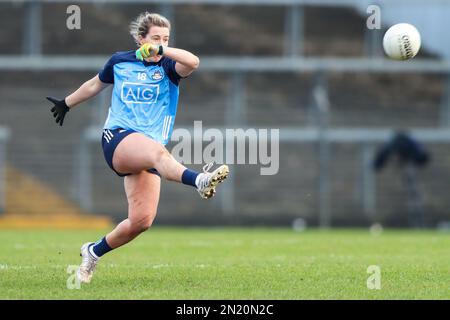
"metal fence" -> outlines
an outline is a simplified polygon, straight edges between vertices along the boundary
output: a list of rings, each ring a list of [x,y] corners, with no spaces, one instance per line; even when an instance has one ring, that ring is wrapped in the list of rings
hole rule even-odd
[[[223,132],[224,128],[245,128],[249,125],[243,116],[249,108],[246,96],[248,78],[255,74],[263,76],[282,73],[288,75],[306,73],[311,75],[313,89],[310,93],[313,111],[317,116],[310,119],[305,126],[292,127],[278,126],[276,121],[272,121],[272,126],[280,129],[280,144],[293,144],[296,148],[305,145],[317,146],[317,157],[313,157],[313,162],[317,163],[317,187],[314,191],[317,195],[314,206],[318,213],[318,224],[325,227],[332,224],[335,209],[330,190],[333,178],[330,170],[333,160],[332,145],[340,145],[349,144],[358,149],[359,156],[358,165],[352,169],[356,171],[361,189],[358,195],[358,209],[368,217],[377,209],[377,188],[374,174],[370,167],[375,145],[387,141],[396,129],[381,126],[369,128],[341,127],[331,127],[328,120],[334,107],[334,102],[329,97],[328,79],[332,74],[411,75],[438,75],[450,79],[450,61],[433,59],[418,59],[406,63],[390,61],[372,54],[371,50],[379,39],[380,31],[366,33],[366,57],[304,57],[302,44],[304,37],[304,6],[352,6],[361,1],[315,0],[268,1],[198,0],[194,4],[223,5],[260,5],[269,6],[280,5],[285,6],[283,57],[226,56],[202,56],[199,73],[224,73],[229,75],[229,92],[226,96],[223,125],[217,129]],[[24,5],[27,11],[27,19],[24,19],[23,56],[4,55],[0,56],[0,71],[64,71],[74,72],[99,70],[108,57],[93,55],[43,55],[41,42],[42,4],[53,3],[69,3],[69,1],[20,1],[17,5]],[[75,164],[73,168],[73,196],[85,210],[98,211],[93,198],[96,191],[93,183],[95,165],[92,160],[92,142],[98,142],[100,130],[98,126],[85,129],[74,151]],[[450,80],[446,82],[442,102],[439,106],[440,124],[432,128],[407,128],[419,141],[432,144],[436,143],[447,145],[450,140],[450,105],[449,96]],[[229,184],[224,184],[224,191],[220,198],[220,206],[215,208],[226,214],[231,215],[240,210],[245,210],[244,206],[239,205],[237,182],[232,179]],[[108,3],[159,3],[163,12],[170,17],[176,12],[177,5],[193,3],[190,1],[118,1],[108,1]],[[108,106],[108,91],[101,96],[102,107],[92,111],[92,117],[101,120]],[[77,1],[105,5],[105,1]],[[429,1],[438,4],[444,4],[444,1]],[[12,2],[0,0],[6,3]]]
[[[4,212],[6,205],[6,188],[5,184],[6,180],[6,161],[7,143],[10,136],[10,131],[4,127],[0,127],[0,213]]]

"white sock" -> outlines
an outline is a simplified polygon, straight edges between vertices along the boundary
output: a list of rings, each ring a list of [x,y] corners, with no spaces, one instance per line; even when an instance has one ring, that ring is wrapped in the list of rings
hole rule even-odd
[[[199,173],[196,178],[195,183],[195,184],[197,188],[199,187],[199,183],[200,179],[203,174],[204,173]]]
[[[89,246],[88,249],[89,253],[96,259],[100,259],[99,258],[95,253],[93,250],[93,246],[96,244],[93,244]]]

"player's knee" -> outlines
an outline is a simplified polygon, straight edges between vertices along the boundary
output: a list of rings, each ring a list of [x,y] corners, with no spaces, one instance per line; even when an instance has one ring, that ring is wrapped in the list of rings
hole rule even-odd
[[[153,220],[152,218],[148,218],[148,219],[143,220],[138,223],[137,227],[137,231],[140,233],[141,233],[148,230],[151,227]]]
[[[169,156],[169,152],[164,148],[160,148],[162,149],[158,149],[155,154],[155,162],[158,163],[164,162]]]
[[[152,214],[147,217],[136,221],[132,221],[130,231],[133,234],[139,234],[143,232],[144,232],[150,228],[153,222],[153,219],[154,215]]]

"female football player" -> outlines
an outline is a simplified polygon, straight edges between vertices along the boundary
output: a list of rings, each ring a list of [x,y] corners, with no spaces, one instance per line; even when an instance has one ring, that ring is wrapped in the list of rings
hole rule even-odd
[[[112,99],[102,136],[102,145],[106,162],[115,173],[124,178],[124,187],[128,202],[128,218],[119,223],[114,230],[98,241],[85,243],[81,248],[82,261],[77,273],[80,282],[90,282],[97,263],[102,255],[129,242],[151,226],[156,215],[160,192],[161,177],[195,187],[205,200],[215,195],[215,187],[229,175],[228,167],[224,164],[212,172],[208,172],[211,165],[205,166],[203,173],[198,173],[185,167],[174,159],[164,146],[170,139],[177,109],[180,80],[190,75],[199,65],[199,58],[188,51],[168,46],[170,35],[170,22],[164,17],[158,14],[145,12],[139,15],[130,25],[130,31],[139,49],[114,54],[99,73],[63,100],[47,97],[54,105],[51,111],[57,122],[62,126],[67,112],[77,105],[96,95],[109,85],[113,85]]]

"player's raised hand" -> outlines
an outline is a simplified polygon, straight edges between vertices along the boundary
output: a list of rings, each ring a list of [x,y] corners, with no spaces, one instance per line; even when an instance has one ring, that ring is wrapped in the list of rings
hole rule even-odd
[[[163,46],[161,45],[157,45],[149,43],[144,43],[140,48],[136,50],[136,58],[142,61],[147,58],[153,57],[157,55],[162,55],[163,53]]]
[[[53,108],[50,111],[52,112],[55,119],[56,123],[59,123],[61,127],[63,124],[66,113],[70,110],[65,101],[65,99],[61,100],[56,99],[52,97],[46,97],[47,99],[48,100],[54,104]]]

